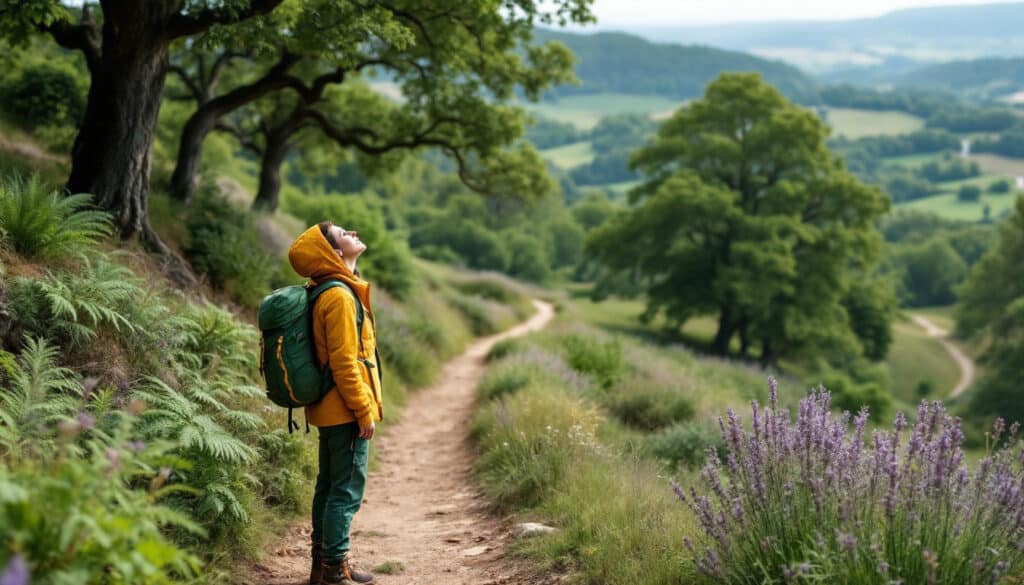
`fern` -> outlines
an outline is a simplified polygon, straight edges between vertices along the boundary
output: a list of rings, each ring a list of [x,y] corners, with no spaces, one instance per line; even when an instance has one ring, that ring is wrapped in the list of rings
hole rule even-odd
[[[129,269],[114,263],[101,256],[93,258],[83,256],[80,268],[75,272],[68,271],[50,272],[42,279],[17,278],[10,290],[10,302],[23,328],[30,334],[66,342],[69,349],[78,348],[92,341],[100,328],[106,327],[123,336],[141,331],[139,326],[130,319],[132,309],[145,295],[139,281]]]
[[[109,214],[89,208],[93,196],[87,194],[63,195],[44,186],[37,176],[26,180],[17,174],[0,181],[0,229],[5,235],[2,242],[22,255],[41,258],[56,258],[76,255],[84,248],[90,248],[100,239],[112,233],[112,222]]]
[[[0,430],[0,443],[9,451],[31,444],[38,452],[44,452],[51,441],[53,425],[72,416],[81,406],[82,386],[71,370],[56,365],[59,350],[42,339],[26,338],[24,350],[17,360],[17,367],[11,376],[9,387],[5,392],[0,392],[0,420],[3,426]]]

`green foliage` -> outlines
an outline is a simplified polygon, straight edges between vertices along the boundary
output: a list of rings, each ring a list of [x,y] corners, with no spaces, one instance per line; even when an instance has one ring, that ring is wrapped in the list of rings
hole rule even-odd
[[[963,202],[977,202],[980,200],[982,192],[980,187],[969,185],[964,185],[957,191],[957,200]]]
[[[660,433],[650,437],[647,448],[652,455],[669,463],[671,467],[678,468],[682,465],[692,468],[702,465],[706,459],[708,448],[720,452],[724,446],[720,430],[704,422],[691,421],[679,423],[665,429]]]
[[[693,404],[683,393],[678,384],[665,385],[645,376],[633,376],[618,383],[609,390],[607,397],[603,402],[608,411],[628,426],[645,431],[654,431],[690,419],[695,411]]]
[[[955,287],[967,276],[967,266],[948,242],[937,239],[933,239],[923,243],[895,247],[891,262],[902,277],[900,285],[901,293],[905,303],[910,306],[929,306],[949,304],[956,300]]]
[[[987,366],[970,403],[970,413],[975,416],[982,415],[1001,417],[1009,421],[1024,421],[1024,407],[1020,399],[1020,387],[1024,382],[1022,358],[1024,354],[1024,296],[1012,301],[988,328],[992,339],[982,355],[982,363]]]
[[[649,179],[629,194],[636,206],[588,235],[588,248],[608,269],[599,283],[606,289],[624,281],[638,283],[646,290],[648,318],[663,312],[672,324],[681,324],[698,315],[716,315],[721,324],[712,349],[724,353],[735,334],[760,342],[763,361],[833,347],[838,354],[855,349],[856,341],[842,306],[852,279],[870,270],[878,258],[881,240],[874,223],[888,208],[888,201],[878,190],[857,182],[825,147],[826,127],[814,114],[786,101],[775,89],[753,74],[724,74],[708,86],[705,96],[682,108],[663,124],[653,142],[635,153],[631,163]],[[629,234],[627,246],[621,234]]]
[[[111,219],[108,214],[90,209],[91,196],[84,194],[66,196],[44,185],[38,177],[24,178],[16,174],[0,178],[0,229],[5,235],[0,243],[25,256],[37,258],[63,258],[72,256],[86,248],[92,247],[100,239],[111,233]]]
[[[199,560],[167,539],[166,532],[171,529],[201,537],[204,531],[186,515],[167,506],[163,501],[182,487],[163,485],[180,462],[168,454],[169,444],[136,442],[135,419],[131,414],[113,409],[107,391],[92,395],[91,412],[85,411],[87,391],[68,369],[57,366],[58,348],[29,337],[8,384],[0,389],[0,505],[0,536],[7,545],[0,553],[0,566],[5,566],[16,555],[27,561],[34,581],[61,583],[143,582],[167,583],[197,574]]]
[[[887,355],[893,340],[892,322],[897,304],[894,283],[888,278],[877,277],[859,279],[851,285],[846,298],[843,303],[853,331],[860,343],[865,357],[874,361],[882,360]]]
[[[338,195],[306,196],[286,195],[283,199],[283,209],[310,225],[329,220],[346,229],[358,232],[360,240],[367,244],[367,251],[360,258],[360,272],[399,298],[407,298],[416,277],[408,248],[400,235],[388,232],[381,209],[370,205],[373,198],[365,194],[337,196]]]
[[[1005,309],[1024,294],[1024,268],[1018,260],[1024,256],[1024,197],[1018,197],[1015,214],[999,227],[998,243],[984,255],[971,271],[970,275],[959,292],[960,302],[956,314],[956,331],[962,335],[975,335],[999,319]]]
[[[70,145],[70,138],[77,129],[85,109],[85,90],[76,72],[64,63],[56,62],[41,62],[22,69],[18,76],[4,80],[0,87],[0,103],[4,112],[8,117],[27,129],[35,131],[64,129],[65,145]]]
[[[482,297],[468,295],[455,291],[448,291],[445,297],[448,303],[464,317],[474,335],[480,336],[496,333],[511,325],[516,321],[514,312],[506,306]]]
[[[831,394],[833,407],[853,413],[859,412],[861,408],[866,406],[876,421],[880,420],[885,417],[891,406],[891,396],[878,384],[873,382],[859,383],[839,373],[831,373],[823,375],[822,384]]]
[[[593,433],[598,420],[597,415],[583,404],[548,389],[536,388],[531,391],[520,392],[491,403],[478,415],[474,424],[474,435],[479,438],[484,451],[476,463],[486,489],[498,509],[504,509],[536,505],[551,494],[567,471],[583,452],[594,447]]]
[[[989,184],[987,191],[992,194],[1006,194],[1011,192],[1011,184],[1009,180],[1005,179],[1000,179]]]
[[[501,340],[493,345],[486,356],[485,361],[490,362],[503,359],[513,354],[518,353],[525,349],[525,344],[521,339],[513,337]]]
[[[534,282],[544,282],[551,277],[550,262],[542,242],[535,237],[519,232],[512,232],[505,237],[505,244],[509,252],[509,260],[508,271],[510,275]]]
[[[601,340],[577,334],[570,334],[560,338],[560,342],[569,365],[579,372],[593,376],[603,388],[611,388],[626,373],[627,367],[620,341],[616,338],[605,340]]]
[[[522,364],[515,362],[509,362],[487,370],[480,382],[478,392],[484,399],[491,399],[512,394],[530,385],[536,377],[534,372],[522,367]]]
[[[702,46],[655,43],[631,34],[616,32],[605,32],[594,34],[577,34],[554,31],[538,31],[538,38],[555,40],[564,44],[579,57],[576,74],[583,83],[578,87],[563,85],[554,90],[557,95],[617,93],[637,95],[649,94],[684,99],[699,96],[707,85],[724,71],[756,71],[790,98],[802,103],[817,102],[817,84],[793,66],[743,53]],[[681,70],[679,63],[686,63],[687,67]]]
[[[10,291],[10,303],[20,325],[27,334],[66,344],[67,349],[79,349],[96,339],[99,332],[106,329],[122,337],[141,332],[139,325],[130,317],[137,308],[135,304],[144,298],[141,283],[128,268],[109,261],[104,255],[97,255],[93,258],[83,257],[76,271],[65,270],[47,273],[45,277],[34,279],[22,277],[15,279]]]
[[[269,282],[276,267],[271,257],[264,252],[259,237],[253,228],[251,216],[243,211],[236,209],[210,185],[204,185],[190,207],[185,222],[189,238],[184,250],[195,269],[207,275],[213,285],[227,292],[244,305],[254,307],[269,291]]]

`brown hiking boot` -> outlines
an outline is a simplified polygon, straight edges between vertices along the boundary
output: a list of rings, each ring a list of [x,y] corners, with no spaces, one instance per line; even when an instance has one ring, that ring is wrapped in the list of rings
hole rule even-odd
[[[324,560],[322,564],[323,568],[323,573],[321,581],[322,585],[375,585],[375,579],[372,574],[359,571],[354,569],[348,559],[338,559]]]
[[[312,560],[308,585],[320,585],[323,573],[322,558],[322,542],[312,542],[311,554]]]

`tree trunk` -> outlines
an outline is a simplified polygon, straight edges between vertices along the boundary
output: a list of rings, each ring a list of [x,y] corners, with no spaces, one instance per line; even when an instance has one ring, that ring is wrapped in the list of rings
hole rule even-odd
[[[760,360],[763,367],[777,366],[778,358],[778,354],[774,347],[770,339],[762,339],[762,348]]]
[[[736,329],[736,324],[733,319],[731,308],[726,307],[722,309],[720,314],[718,330],[712,343],[711,348],[714,353],[724,355],[728,353],[729,346]]]
[[[148,2],[142,2],[124,11],[133,13],[117,20],[107,18],[103,27],[102,53],[92,74],[85,116],[72,150],[72,168],[67,187],[72,193],[93,193],[98,205],[113,214],[123,239],[142,233],[144,242],[159,243],[147,221],[151,147],[167,71],[169,40],[161,33],[159,20],[163,15],[147,9]]]
[[[198,169],[202,156],[203,144],[207,136],[214,127],[218,119],[223,113],[203,105],[190,117],[183,130],[180,141],[176,165],[171,180],[170,190],[172,196],[187,205],[195,194]]]
[[[289,135],[277,132],[273,132],[268,136],[261,163],[259,186],[258,191],[253,203],[253,210],[273,212],[278,207],[281,184],[280,170],[290,147],[288,140]]]
[[[741,345],[740,350],[740,355],[745,358],[749,352],[750,345],[749,324],[747,319],[743,319],[738,326],[738,331],[740,338]]]

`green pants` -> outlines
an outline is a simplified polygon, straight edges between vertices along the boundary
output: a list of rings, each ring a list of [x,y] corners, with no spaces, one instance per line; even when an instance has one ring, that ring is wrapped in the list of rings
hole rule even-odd
[[[339,559],[347,556],[350,546],[349,534],[352,520],[361,505],[366,484],[369,440],[358,438],[359,428],[356,422],[341,425],[319,428],[319,469],[313,502],[312,519],[312,539],[314,543],[322,542],[324,559]]]

